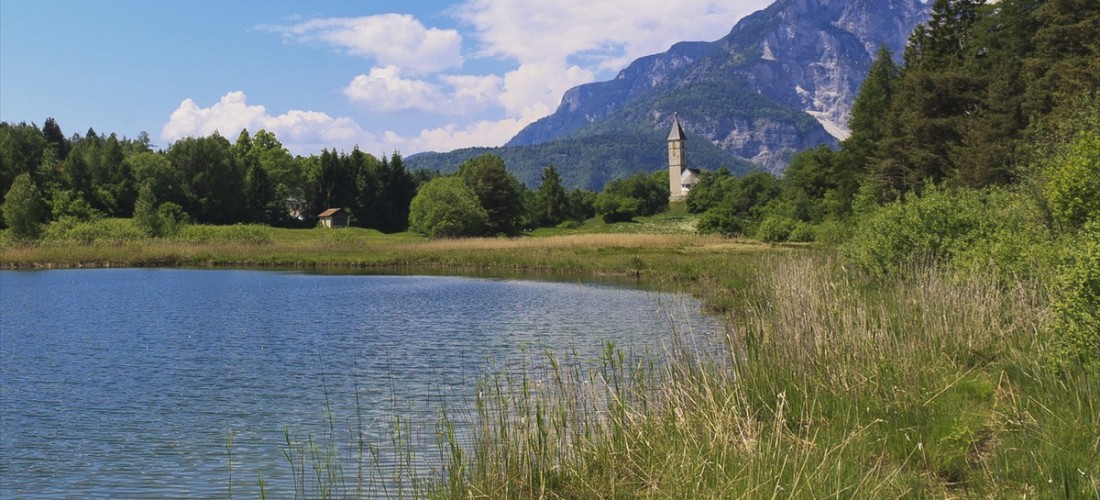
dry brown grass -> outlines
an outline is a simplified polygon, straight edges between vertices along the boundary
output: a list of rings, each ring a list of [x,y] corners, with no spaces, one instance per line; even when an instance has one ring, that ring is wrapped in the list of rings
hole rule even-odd
[[[726,249],[759,248],[761,244],[745,241],[735,241],[715,236],[690,235],[634,234],[579,234],[534,238],[487,238],[443,239],[392,245],[396,250],[439,251],[503,250],[551,249],[644,248],[648,249],[669,248],[697,248]]]

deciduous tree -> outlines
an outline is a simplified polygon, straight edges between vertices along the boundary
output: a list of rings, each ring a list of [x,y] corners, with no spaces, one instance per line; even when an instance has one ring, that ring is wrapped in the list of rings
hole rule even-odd
[[[471,236],[483,234],[488,220],[488,215],[482,207],[476,194],[463,179],[456,177],[442,177],[434,179],[423,185],[411,202],[410,211],[410,230],[433,238]]]
[[[39,190],[28,173],[24,172],[16,176],[0,208],[13,236],[22,239],[37,239],[41,233],[41,226],[47,218],[46,208]]]

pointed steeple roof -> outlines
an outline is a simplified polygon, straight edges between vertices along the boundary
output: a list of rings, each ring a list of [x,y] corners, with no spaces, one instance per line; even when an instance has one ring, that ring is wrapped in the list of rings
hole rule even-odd
[[[674,119],[673,123],[672,128],[668,137],[668,141],[681,141],[685,140],[685,135],[683,130],[678,119],[678,113],[674,113]]]

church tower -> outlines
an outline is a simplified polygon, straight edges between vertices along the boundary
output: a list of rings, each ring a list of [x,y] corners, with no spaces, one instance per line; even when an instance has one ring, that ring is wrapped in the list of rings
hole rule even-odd
[[[685,195],[683,188],[682,176],[686,166],[685,148],[686,140],[684,132],[678,119],[678,115],[674,114],[674,119],[671,131],[668,137],[669,173],[670,201],[679,201],[684,199]]]

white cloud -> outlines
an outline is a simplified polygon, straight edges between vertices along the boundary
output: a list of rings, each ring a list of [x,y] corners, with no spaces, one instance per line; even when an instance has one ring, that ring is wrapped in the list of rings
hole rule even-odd
[[[372,68],[369,74],[356,76],[343,91],[351,102],[363,104],[371,111],[390,113],[405,111],[425,111],[448,115],[462,115],[496,107],[506,107],[502,101],[505,78],[493,75],[441,75],[437,84],[424,80],[402,78],[400,69],[393,66]]]
[[[522,129],[528,122],[521,119],[505,119],[498,121],[480,121],[462,126],[453,123],[443,127],[422,130],[417,137],[401,139],[404,146],[403,150],[414,151],[434,151],[445,152],[467,147],[500,145],[506,142]],[[386,137],[397,139],[396,135]]]
[[[444,96],[437,87],[425,81],[420,80],[402,79],[400,68],[393,66],[372,68],[368,75],[357,75],[344,90],[345,95],[353,102],[364,103],[373,111],[390,112],[409,110],[421,110],[430,111],[435,110]]]
[[[172,114],[162,130],[161,138],[169,142],[191,136],[196,137],[210,135],[216,131],[233,141],[243,128],[253,132],[263,129],[274,133],[283,144],[295,154],[308,154],[318,152],[323,148],[348,147],[357,143],[374,144],[376,137],[366,132],[350,117],[333,117],[323,112],[292,110],[280,115],[270,115],[263,105],[247,105],[247,96],[241,91],[225,93],[218,102],[207,108],[202,108],[190,98],[184,100]]]
[[[313,19],[289,26],[261,27],[295,42],[327,44],[348,54],[373,60],[369,72],[355,77],[342,90],[348,100],[372,112],[443,118],[449,125],[424,127],[419,134],[389,131],[367,134],[351,118],[333,118],[321,112],[294,111],[270,117],[262,106],[245,106],[243,93],[230,93],[211,108],[200,108],[191,100],[184,101],[165,127],[165,136],[180,137],[182,132],[201,135],[218,128],[224,131],[246,126],[252,129],[264,124],[279,131],[349,144],[352,140],[371,150],[444,151],[473,146],[502,145],[523,127],[555,110],[567,89],[613,75],[636,58],[666,50],[674,43],[686,40],[714,40],[726,35],[739,18],[767,5],[773,0],[560,0],[553,2],[531,2],[527,0],[466,0],[461,6],[449,11],[474,30],[466,39],[477,44],[463,49],[463,37],[456,30],[428,28],[410,14],[389,14],[365,17]],[[464,54],[477,60],[485,75],[460,74],[465,66]]]
[[[727,34],[739,18],[769,4],[772,0],[743,0],[732,2],[725,0],[610,0],[595,2],[588,0],[560,0],[553,2],[531,2],[527,0],[469,0],[458,10],[460,17],[475,27],[482,55],[510,58],[523,64],[565,60],[575,56],[584,56],[592,68],[616,71],[638,57],[667,50],[673,43],[686,40],[714,40]]]
[[[264,26],[260,28],[283,34],[286,38],[301,42],[320,41],[342,49],[353,55],[370,58],[382,66],[397,66],[409,71],[419,73],[428,73],[461,66],[463,62],[461,54],[462,36],[456,31],[425,27],[419,20],[409,14],[384,14],[366,17],[313,19],[291,26]]]
[[[502,106],[511,116],[535,115],[535,119],[548,114],[556,108],[566,90],[580,84],[593,81],[594,73],[575,66],[568,66],[553,62],[538,63],[524,64],[515,70],[507,73],[504,78],[504,90],[499,99]]]
[[[720,0],[614,0],[595,2],[589,0],[561,0],[554,2],[531,2],[527,0],[469,0],[456,11],[460,18],[474,26],[479,45],[477,51],[479,56],[513,60],[519,65],[504,75],[498,103],[510,117],[533,117],[528,123],[555,110],[566,90],[578,85],[595,81],[601,74],[620,70],[637,58],[666,50],[674,43],[686,40],[714,40],[726,35],[740,17],[769,4],[772,0],[743,0],[736,2]]]
[[[471,75],[446,75],[440,79],[452,89],[451,98],[455,101],[463,103],[463,107],[469,110],[483,109],[487,106],[498,104],[498,99],[503,90],[504,78],[494,75],[475,76]]]

